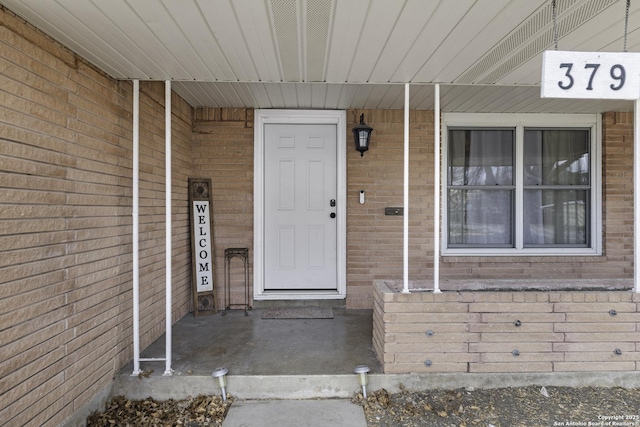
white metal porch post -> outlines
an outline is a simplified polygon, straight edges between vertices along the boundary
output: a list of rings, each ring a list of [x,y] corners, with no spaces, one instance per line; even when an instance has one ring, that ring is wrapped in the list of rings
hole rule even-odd
[[[166,330],[165,335],[166,339],[165,346],[166,350],[165,359],[165,371],[163,376],[171,376],[173,372],[171,368],[172,348],[172,246],[172,175],[171,160],[172,145],[171,136],[172,131],[171,122],[171,80],[165,81],[165,188],[166,218],[166,268],[166,276],[165,297],[166,305],[165,322]]]
[[[133,80],[133,87],[133,225],[132,249],[133,263],[133,337],[134,367],[132,375],[138,375],[142,372],[140,368],[140,361],[165,361],[165,370],[162,376],[170,376],[174,374],[171,367],[172,349],[172,249],[172,228],[171,219],[172,215],[171,160],[171,81],[165,81],[165,165],[166,243],[165,247],[166,255],[165,298],[166,302],[165,311],[166,337],[164,358],[140,358],[139,311],[140,302],[139,297],[139,80]]]
[[[640,197],[639,193],[640,179],[640,99],[634,101],[634,124],[633,128],[634,136],[633,152],[634,158],[634,178],[633,182],[634,198],[634,284],[633,291],[637,293],[640,292],[640,272],[638,271],[640,267],[640,226],[639,222],[640,218]]]
[[[134,366],[132,375],[137,375],[141,372],[140,367],[140,348],[139,325],[139,80],[133,80],[133,121],[132,125],[133,131],[133,177],[132,225],[133,229],[132,234],[133,287],[132,291],[133,295],[133,346]]]
[[[404,180],[403,223],[403,293],[409,293],[408,280],[408,229],[409,223],[408,219],[409,215],[409,101],[410,87],[409,83],[405,83],[404,104]]]
[[[440,237],[440,196],[441,192],[440,187],[440,104],[440,85],[436,84],[434,88],[434,262],[434,293],[440,293],[439,280]]]

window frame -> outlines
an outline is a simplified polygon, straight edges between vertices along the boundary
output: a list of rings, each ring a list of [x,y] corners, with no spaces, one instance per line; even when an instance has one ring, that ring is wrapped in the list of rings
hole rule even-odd
[[[602,256],[602,119],[600,114],[518,114],[502,113],[498,114],[480,113],[442,113],[441,156],[441,226],[441,255],[446,256]],[[523,150],[525,128],[535,128],[590,129],[590,171],[591,187],[589,195],[591,201],[589,231],[590,247],[564,247],[560,245],[552,247],[524,247],[523,237],[524,183],[523,169],[524,165]],[[515,194],[514,199],[514,247],[449,247],[448,238],[448,144],[449,128],[468,129],[515,128],[514,171]]]

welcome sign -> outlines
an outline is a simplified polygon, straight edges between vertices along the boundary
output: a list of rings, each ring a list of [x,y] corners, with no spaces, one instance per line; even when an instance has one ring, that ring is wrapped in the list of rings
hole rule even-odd
[[[213,234],[211,224],[212,215],[211,211],[212,203],[210,190],[211,186],[211,179],[190,178],[189,183],[191,230],[192,268],[192,285],[194,297],[194,315],[216,313],[214,287],[214,262],[213,249]]]
[[[197,265],[196,270],[196,288],[197,292],[213,291],[211,241],[210,210],[208,201],[193,201],[194,228],[193,233],[195,237],[195,261]]]

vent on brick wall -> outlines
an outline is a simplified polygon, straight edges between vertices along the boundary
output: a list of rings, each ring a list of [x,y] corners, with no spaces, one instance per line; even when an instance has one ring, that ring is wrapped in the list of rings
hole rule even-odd
[[[553,45],[553,23],[551,1],[520,25],[457,79],[455,83],[472,83],[493,84],[548,48]],[[590,0],[583,3],[578,7],[581,2],[576,0],[557,1],[557,30],[559,39],[567,35],[604,10],[617,2],[619,0]]]

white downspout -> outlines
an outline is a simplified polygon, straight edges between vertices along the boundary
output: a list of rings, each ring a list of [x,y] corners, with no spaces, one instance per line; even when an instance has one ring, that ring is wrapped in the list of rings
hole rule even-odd
[[[640,223],[640,198],[639,194],[640,178],[640,98],[634,102],[634,126],[633,130],[634,134],[634,143],[633,147],[634,155],[634,179],[633,183],[634,197],[634,284],[633,291],[637,293],[640,292],[640,279],[639,275],[640,261]]]
[[[440,148],[440,85],[436,84],[434,88],[434,176],[434,289],[434,293],[440,293],[439,280],[440,236]]]
[[[133,346],[134,366],[132,375],[138,375],[141,373],[140,364],[139,307],[139,80],[133,80],[133,121],[132,125],[133,131],[133,173],[132,228],[133,226],[132,237],[133,279]]]
[[[410,87],[409,83],[405,83],[404,106],[404,185],[404,199],[403,204],[404,208],[403,221],[403,289],[402,293],[409,293],[408,273],[408,257],[409,253],[408,249],[409,245],[408,239],[409,235],[409,155],[409,103]]]
[[[166,220],[166,246],[165,250],[166,256],[166,285],[165,289],[166,311],[165,318],[166,330],[165,334],[166,338],[165,349],[165,371],[163,376],[171,376],[173,373],[171,366],[172,348],[172,256],[172,171],[171,167],[172,155],[172,146],[171,135],[172,131],[171,122],[171,81],[167,80],[165,84],[165,171],[166,175],[165,188]]]

